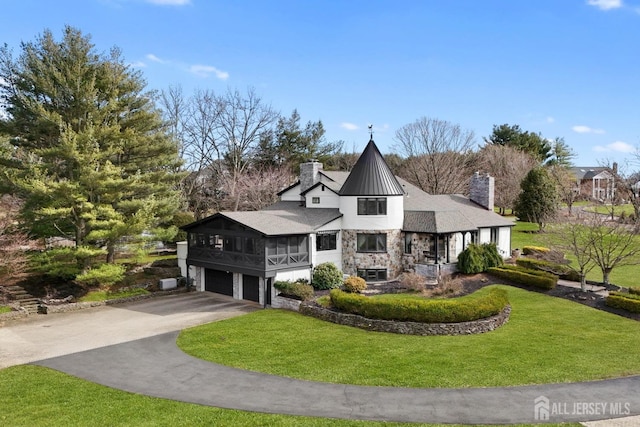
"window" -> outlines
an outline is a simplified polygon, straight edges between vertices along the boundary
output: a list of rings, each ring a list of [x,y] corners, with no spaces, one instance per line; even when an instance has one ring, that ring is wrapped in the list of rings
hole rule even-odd
[[[322,251],[333,250],[337,249],[337,232],[329,233],[317,234],[316,239],[316,251]]]
[[[362,234],[358,233],[357,236],[357,252],[386,252],[386,248],[387,244],[386,240],[386,234]]]
[[[412,250],[412,233],[405,233],[404,240],[404,253],[411,254]]]
[[[357,269],[357,275],[367,281],[383,281],[387,280],[387,269]]]
[[[387,215],[387,202],[386,198],[358,198],[357,202],[358,204],[358,215]]]
[[[493,243],[497,244],[499,240],[499,228],[493,227],[495,228],[491,228],[491,231],[490,242]]]
[[[320,197],[312,197],[312,204],[319,204],[320,202]]]

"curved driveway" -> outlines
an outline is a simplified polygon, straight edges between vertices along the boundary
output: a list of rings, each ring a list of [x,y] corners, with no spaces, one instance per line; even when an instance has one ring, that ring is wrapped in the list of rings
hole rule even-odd
[[[534,401],[538,403],[540,417],[548,410],[549,421],[586,421],[640,414],[640,376],[587,383],[542,385],[500,388],[450,389],[425,389],[355,386],[305,381],[240,370],[200,360],[185,354],[175,344],[179,331],[37,362],[35,363],[101,384],[135,393],[204,405],[252,411],[336,418],[414,422],[491,424],[536,422]]]
[[[164,296],[126,303],[91,308],[73,312],[31,316],[17,320],[7,321],[5,326],[0,327],[0,368],[73,353],[139,339],[172,331],[177,331],[192,326],[236,316],[259,309],[258,305],[207,292],[192,292]]]

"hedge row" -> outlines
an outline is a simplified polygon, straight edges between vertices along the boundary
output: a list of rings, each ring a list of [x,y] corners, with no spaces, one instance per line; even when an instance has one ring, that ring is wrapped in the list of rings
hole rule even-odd
[[[562,279],[579,282],[581,280],[578,272],[577,272],[567,265],[556,263],[549,261],[532,258],[518,258],[515,264],[524,268],[549,272],[550,271],[554,271]]]
[[[493,275],[526,285],[546,290],[553,289],[556,285],[558,280],[558,276],[542,271],[526,269],[518,266],[504,266],[491,268],[487,272]]]
[[[608,306],[616,308],[620,308],[634,313],[640,313],[640,295],[635,294],[631,294],[616,292],[610,292],[608,297],[606,298],[605,303]]]
[[[550,249],[546,247],[537,246],[533,246],[529,245],[530,246],[524,246],[523,249],[522,253],[525,255],[530,255],[538,253],[546,253],[550,252]]]
[[[332,290],[330,296],[333,306],[345,312],[373,319],[419,322],[426,323],[457,323],[481,319],[496,315],[502,311],[508,303],[506,290],[496,288],[480,295],[473,294],[468,296],[454,299],[427,299],[405,298],[388,299],[362,296],[358,294],[346,293],[339,290]]]
[[[629,288],[629,293],[632,294],[636,295],[640,295],[640,288]]]
[[[306,283],[301,282],[279,281],[274,282],[274,287],[284,296],[303,301],[309,300],[314,297],[314,290],[312,286]]]

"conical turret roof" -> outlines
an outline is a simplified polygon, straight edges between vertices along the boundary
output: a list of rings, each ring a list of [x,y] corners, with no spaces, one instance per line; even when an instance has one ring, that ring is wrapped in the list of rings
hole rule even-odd
[[[402,187],[392,172],[372,139],[371,138],[342,187],[339,194],[345,196],[380,196],[403,195],[404,191]]]

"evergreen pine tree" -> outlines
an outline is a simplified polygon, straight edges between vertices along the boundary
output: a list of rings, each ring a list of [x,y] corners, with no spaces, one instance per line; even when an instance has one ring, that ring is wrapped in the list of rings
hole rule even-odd
[[[107,247],[109,262],[113,261],[116,242],[124,236],[135,236],[170,219],[178,207],[179,199],[176,189],[181,175],[177,172],[180,166],[177,143],[167,135],[159,113],[154,106],[152,94],[145,91],[146,84],[141,75],[125,63],[116,47],[107,54],[98,54],[89,37],[67,25],[61,42],[56,41],[50,31],[46,31],[33,42],[21,43],[21,53],[15,60],[6,44],[0,51],[0,99],[7,113],[0,118],[0,132],[9,136],[14,150],[11,156],[0,160],[14,190],[25,199],[24,217],[31,226],[33,232],[41,236],[72,235],[78,247],[90,244]]]

